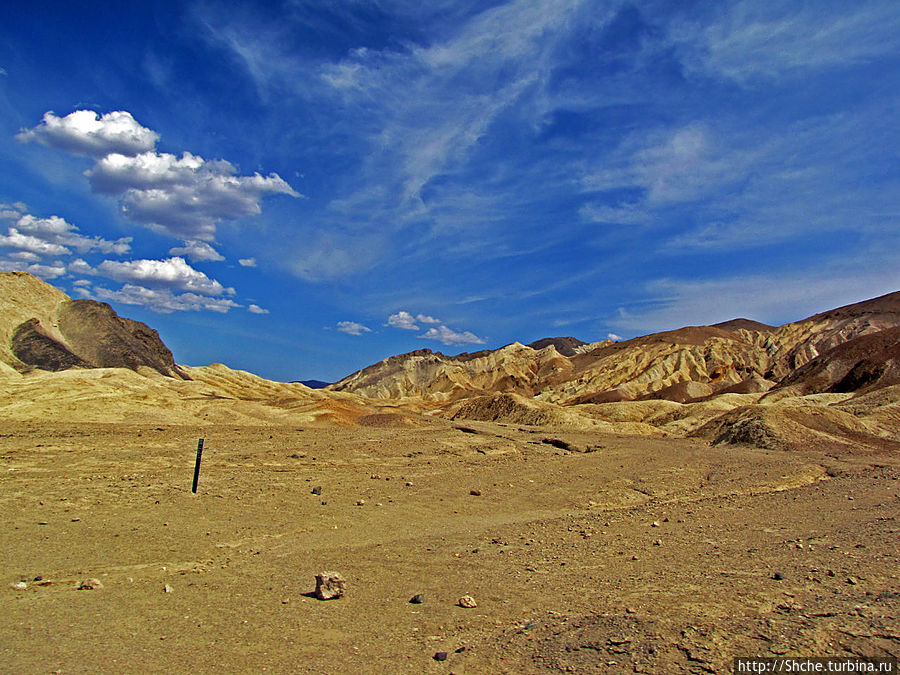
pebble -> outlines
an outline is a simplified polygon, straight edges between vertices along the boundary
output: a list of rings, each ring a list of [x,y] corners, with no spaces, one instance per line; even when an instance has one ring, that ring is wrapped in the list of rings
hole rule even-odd
[[[27,583],[23,581],[18,582],[9,584],[9,588],[16,590],[23,590],[27,589]]]
[[[850,576],[846,579],[846,583],[852,585],[856,585],[858,584],[858,580],[856,577]]]
[[[660,527],[660,523],[658,521],[654,521],[651,523],[651,527],[657,528]]]
[[[777,580],[784,580],[785,577],[784,577],[783,573],[777,571],[772,575],[772,579]]]
[[[360,499],[356,501],[356,505],[358,506],[362,506],[365,504],[365,500],[361,499]]]
[[[433,659],[437,661],[446,661],[448,657],[448,652],[444,651],[439,651],[434,654]]]
[[[98,589],[103,587],[103,585],[99,579],[94,578],[90,578],[81,581],[79,585],[77,590],[91,590]]]
[[[469,595],[463,595],[458,601],[458,606],[465,608],[473,608],[477,607],[477,603],[473,597]]]
[[[472,489],[469,494],[473,496],[481,496],[481,491],[476,489]]]
[[[172,593],[174,590],[170,585],[166,584],[163,589],[164,593]]]
[[[424,603],[425,598],[424,594],[420,593],[415,595],[409,600],[410,603],[415,604],[420,604]]]
[[[317,495],[321,495],[322,491],[322,486],[316,486],[311,490],[311,494]]]

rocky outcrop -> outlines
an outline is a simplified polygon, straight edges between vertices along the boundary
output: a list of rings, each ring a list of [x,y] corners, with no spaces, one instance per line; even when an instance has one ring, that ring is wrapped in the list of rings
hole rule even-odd
[[[0,274],[0,361],[22,372],[34,369],[58,371],[74,368],[122,367],[137,370],[143,367],[150,368],[168,377],[188,379],[186,373],[176,365],[172,353],[161,340],[157,332],[141,322],[121,317],[107,304],[85,299],[73,300],[60,291],[28,274],[15,272]]]

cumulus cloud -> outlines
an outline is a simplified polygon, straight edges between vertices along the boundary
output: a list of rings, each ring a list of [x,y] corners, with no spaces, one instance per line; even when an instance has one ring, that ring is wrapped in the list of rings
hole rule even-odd
[[[269,310],[261,307],[255,304],[250,304],[247,308],[249,312],[256,314],[269,314]]]
[[[45,255],[53,256],[70,254],[70,250],[63,246],[45,241],[36,237],[19,232],[16,228],[9,228],[7,235],[0,235],[0,246],[8,247],[40,256]]]
[[[622,341],[623,339],[622,337],[614,333],[610,332],[607,336],[607,339],[614,341]]]
[[[105,253],[125,254],[129,251],[131,238],[123,238],[113,241],[97,237],[88,237],[78,233],[78,228],[57,216],[46,218],[37,218],[29,214],[7,209],[6,212],[17,218],[14,226],[9,227],[6,235],[0,235],[0,245],[38,256],[47,256],[70,255],[72,247],[82,253],[95,250]]]
[[[66,273],[66,267],[57,261],[49,265],[37,264],[32,264],[26,265],[19,261],[5,260],[0,259],[0,272],[24,271],[43,279],[53,279],[61,276]]]
[[[182,247],[174,247],[168,251],[170,255],[179,256],[186,256],[195,262],[202,261],[221,261],[226,259],[208,243],[195,240],[187,240]]]
[[[417,337],[424,339],[429,339],[438,341],[446,345],[479,344],[483,344],[486,342],[470,331],[458,332],[451,329],[446,326],[442,325],[440,326],[431,328],[423,334]]]
[[[400,311],[389,316],[388,321],[389,326],[406,330],[419,330],[415,317],[407,311]]]
[[[256,267],[257,263],[256,259],[251,257],[252,258],[248,258],[238,259],[239,265],[243,267]]]
[[[86,173],[95,192],[119,197],[121,212],[129,219],[170,235],[187,239],[213,241],[217,222],[261,214],[260,200],[267,195],[284,194],[296,197],[301,196],[277,174],[238,176],[236,168],[225,160],[209,161],[185,151],[180,158],[168,153],[147,152],[136,156],[111,154],[102,158]]]
[[[89,274],[96,274],[95,270],[82,258],[78,258],[68,264],[68,273],[82,275]]]
[[[36,142],[68,152],[96,157],[96,163],[86,174],[95,193],[118,197],[122,214],[132,221],[160,232],[186,240],[214,241],[217,222],[256,215],[261,212],[260,201],[265,196],[279,194],[301,196],[277,174],[240,176],[235,166],[225,160],[209,160],[186,151],[180,156],[156,151],[159,134],[140,125],[128,112],[119,111],[101,115],[91,110],[80,110],[61,118],[50,112],[46,113],[42,123],[33,129],[23,131],[16,137],[23,142]]]
[[[441,323],[441,320],[434,317],[429,316],[421,314],[416,315],[416,320],[421,323],[428,324],[432,324],[436,325]]]
[[[163,260],[145,259],[121,262],[106,260],[96,267],[95,273],[120,282],[135,283],[153,288],[182,290],[209,296],[218,296],[224,293],[233,294],[234,290],[223,287],[221,283],[208,277],[202,272],[193,268],[181,257],[173,257]]]
[[[158,313],[171,313],[177,311],[213,311],[226,314],[231,308],[241,307],[229,298],[217,298],[190,292],[178,294],[174,293],[169,288],[155,289],[126,283],[121,289],[115,291],[100,287],[95,288],[94,295],[99,299],[141,306]]]
[[[341,321],[337,323],[337,325],[339,331],[352,335],[358,336],[368,332],[373,332],[367,327],[359,323],[351,321]]]
[[[75,154],[101,157],[114,153],[125,155],[134,155],[153,149],[159,137],[157,133],[139,124],[128,111],[115,111],[102,115],[90,110],[79,110],[60,118],[51,111],[44,114],[42,122],[32,129],[23,130],[15,137],[22,142],[37,142],[43,145]]]

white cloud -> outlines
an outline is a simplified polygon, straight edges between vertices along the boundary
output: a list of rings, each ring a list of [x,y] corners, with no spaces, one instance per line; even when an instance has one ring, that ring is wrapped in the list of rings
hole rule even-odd
[[[16,222],[17,229],[50,244],[74,248],[82,253],[96,250],[108,254],[124,255],[130,251],[131,237],[121,238],[114,241],[104,239],[100,237],[90,237],[79,234],[77,227],[57,216],[51,216],[47,218],[37,218],[28,214],[24,214]]]
[[[397,328],[417,331],[420,327],[416,325],[414,316],[406,311],[400,311],[389,316],[388,321],[388,325]]]
[[[95,272],[108,278],[121,282],[137,283],[152,287],[181,290],[211,296],[218,296],[224,293],[233,294],[233,289],[226,289],[218,281],[210,279],[202,272],[193,268],[181,257],[175,257],[163,260],[144,259],[122,262],[107,260],[98,265]]]
[[[5,219],[18,219],[27,209],[26,205],[20,201],[13,204],[0,203],[0,218]]]
[[[269,314],[269,310],[261,307],[255,304],[250,304],[247,308],[248,311],[255,314]]]
[[[8,257],[15,260],[19,261],[28,262],[38,262],[41,258],[41,256],[37,254],[30,251],[19,250],[9,254]]]
[[[421,314],[416,315],[416,320],[421,323],[428,324],[432,324],[436,325],[441,323],[441,320],[434,317],[429,316]]]
[[[607,336],[607,339],[614,341],[620,341],[624,339],[620,336],[614,333],[610,332]]]
[[[129,112],[119,111],[101,115],[89,110],[81,110],[61,118],[47,111],[41,124],[30,130],[24,130],[16,137],[22,142],[34,141],[65,151],[97,158],[94,167],[86,172],[94,192],[117,197],[123,214],[130,220],[158,231],[186,240],[214,241],[217,222],[256,215],[261,212],[260,202],[265,196],[279,194],[301,197],[278,174],[238,176],[236,167],[224,160],[208,160],[185,151],[181,157],[156,151],[157,133],[138,124]]]
[[[66,268],[62,263],[54,262],[49,265],[37,264],[29,264],[27,265],[20,261],[6,260],[0,259],[0,272],[24,271],[43,279],[53,279],[61,276],[66,273]]]
[[[119,153],[123,155],[134,155],[153,149],[159,137],[157,133],[140,125],[127,111],[115,111],[102,115],[90,110],[78,110],[64,117],[58,117],[51,110],[44,114],[42,123],[30,130],[22,130],[16,137],[19,141],[26,142],[34,141],[53,148],[76,154],[102,157],[112,153]]]
[[[84,259],[78,258],[69,263],[68,268],[69,273],[81,275],[88,274],[96,274],[96,272]]]
[[[442,325],[436,328],[431,328],[423,334],[417,337],[424,339],[429,339],[439,341],[446,345],[479,344],[484,344],[485,341],[469,331],[458,332]]]
[[[64,246],[45,241],[37,237],[21,233],[15,228],[10,227],[7,235],[0,235],[0,246],[8,247],[42,256],[46,255],[51,256],[70,254],[70,250]]]
[[[221,261],[226,259],[208,243],[195,240],[184,241],[184,245],[180,247],[174,247],[168,251],[170,255],[181,256],[187,256],[193,261]]]
[[[215,298],[193,293],[174,294],[170,289],[153,289],[126,283],[121,289],[114,291],[100,287],[95,288],[94,295],[98,298],[125,304],[142,306],[152,311],[160,313],[171,313],[177,311],[214,311],[220,313],[226,313],[232,308],[241,307],[229,298]]]
[[[122,238],[115,241],[106,240],[100,237],[87,237],[78,233],[78,228],[57,216],[46,218],[37,218],[29,214],[24,214],[18,208],[12,209],[7,207],[1,214],[7,218],[16,218],[15,227],[9,227],[6,235],[0,235],[0,246],[17,249],[18,254],[12,254],[21,259],[34,259],[34,256],[48,256],[69,255],[72,247],[82,253],[94,250],[109,253],[123,254],[129,251],[131,238]]]
[[[351,321],[341,321],[337,323],[337,325],[339,331],[352,335],[358,336],[368,332],[373,332],[367,327],[359,323]]]
[[[180,159],[169,153],[148,152],[135,156],[112,154],[101,158],[87,174],[94,192],[118,196],[122,213],[131,220],[170,235],[192,240],[213,241],[217,222],[261,214],[260,200],[267,195],[283,194],[300,197],[278,174],[238,176],[235,166],[224,160],[209,161],[185,151]]]
[[[896,53],[900,45],[900,16],[894,3],[863,2],[805,5],[745,1],[720,5],[716,20],[701,27],[695,24],[677,24],[672,27],[670,37],[677,46],[688,69],[706,74],[713,74],[743,83],[753,80],[778,78],[787,74],[801,73],[810,69],[857,64]]]
[[[238,259],[239,265],[243,267],[256,267],[257,263],[256,259],[251,257],[251,258]]]

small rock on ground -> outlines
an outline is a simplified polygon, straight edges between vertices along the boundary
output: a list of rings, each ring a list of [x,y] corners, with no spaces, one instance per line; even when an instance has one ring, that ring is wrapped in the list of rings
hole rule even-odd
[[[473,597],[469,595],[463,595],[458,601],[458,606],[465,608],[473,608],[477,607],[477,603]]]
[[[420,604],[424,603],[425,596],[421,593],[414,595],[409,601],[410,603],[415,604]]]
[[[103,587],[103,585],[99,579],[94,578],[90,578],[81,581],[78,587],[78,590],[91,590],[98,589]]]
[[[316,575],[316,587],[315,594],[318,599],[325,600],[339,598],[343,596],[345,589],[346,580],[338,572],[330,571],[324,571]]]

